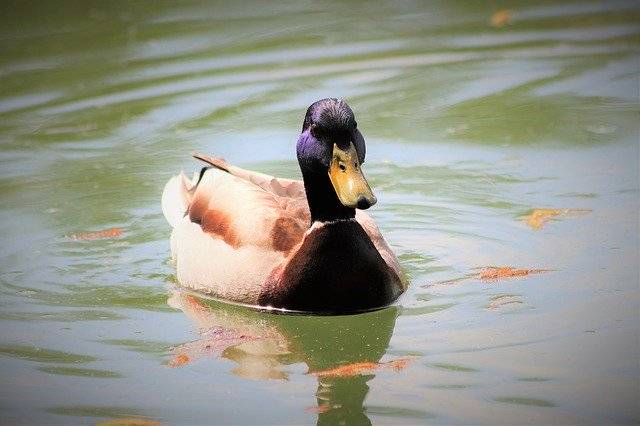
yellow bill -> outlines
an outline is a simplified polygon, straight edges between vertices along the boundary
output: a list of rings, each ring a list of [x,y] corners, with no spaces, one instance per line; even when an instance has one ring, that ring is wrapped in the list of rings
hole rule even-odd
[[[359,162],[357,153],[353,144],[352,142],[346,150],[341,149],[334,143],[332,158],[328,173],[332,184],[340,201],[344,206],[352,208],[366,209],[375,204],[377,200],[362,173]]]

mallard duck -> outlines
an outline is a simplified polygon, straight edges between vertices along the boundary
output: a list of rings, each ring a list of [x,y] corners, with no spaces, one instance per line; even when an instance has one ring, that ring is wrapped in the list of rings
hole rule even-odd
[[[307,110],[297,145],[297,157],[303,176],[303,181],[279,178],[233,166],[222,159],[195,153],[194,157],[208,164],[190,180],[182,173],[169,180],[163,192],[162,203],[164,215],[172,226],[171,245],[172,258],[176,265],[178,282],[186,288],[236,303],[287,310],[324,313],[343,313],[371,310],[391,304],[405,289],[406,284],[397,259],[370,216],[363,211],[377,202],[361,170],[366,150],[364,138],[358,129],[352,109],[342,100],[330,98],[315,102]]]

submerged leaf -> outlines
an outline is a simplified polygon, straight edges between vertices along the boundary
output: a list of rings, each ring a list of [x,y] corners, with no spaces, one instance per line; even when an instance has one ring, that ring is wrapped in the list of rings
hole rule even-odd
[[[512,18],[512,11],[507,9],[501,9],[492,14],[490,21],[490,25],[496,28],[500,28],[510,23]]]
[[[547,222],[553,218],[563,216],[588,213],[591,210],[579,209],[550,209],[542,208],[532,210],[531,213],[522,218],[529,227],[535,230],[541,229]]]
[[[189,356],[185,354],[178,354],[172,359],[168,362],[168,365],[172,367],[178,367],[189,363],[191,360]]]
[[[545,272],[549,272],[549,270],[543,269],[521,269],[510,267],[495,267],[490,267],[479,268],[481,269],[478,273],[468,274],[462,277],[443,281],[436,282],[431,284],[422,285],[421,287],[425,288],[440,285],[450,285],[469,280],[479,280],[487,282],[493,282],[500,279],[522,277],[534,274],[537,274]]]
[[[478,275],[478,279],[485,281],[494,281],[500,279],[507,278],[520,277],[527,276],[531,274],[536,274],[540,273],[547,272],[547,270],[539,269],[520,269],[509,267],[487,267],[482,269]]]
[[[352,363],[330,369],[314,372],[310,372],[309,374],[320,377],[347,377],[364,374],[370,374],[379,369],[387,368],[398,372],[405,368],[411,360],[410,358],[400,358],[386,362],[370,362],[368,361]]]
[[[376,370],[380,367],[380,363],[370,362],[359,362],[355,363],[348,364],[331,369],[308,373],[319,377],[345,377],[369,373]]]

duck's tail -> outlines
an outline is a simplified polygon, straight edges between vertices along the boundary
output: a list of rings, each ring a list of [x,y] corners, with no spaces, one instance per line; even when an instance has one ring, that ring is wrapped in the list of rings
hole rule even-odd
[[[165,186],[162,196],[162,208],[164,216],[172,227],[175,227],[178,223],[186,214],[192,199],[195,188],[201,179],[204,173],[210,167],[206,167],[201,170],[195,172],[191,180],[182,172],[178,175],[171,178]],[[207,163],[211,166],[230,173],[229,167],[233,167],[226,163],[224,159],[210,156],[194,152],[193,157]]]
[[[193,181],[188,178],[182,171],[180,174],[171,178],[167,183],[164,188],[162,196],[162,210],[166,219],[172,227],[175,227],[181,219],[185,216],[190,204],[192,196],[192,189],[197,176],[195,176]]]

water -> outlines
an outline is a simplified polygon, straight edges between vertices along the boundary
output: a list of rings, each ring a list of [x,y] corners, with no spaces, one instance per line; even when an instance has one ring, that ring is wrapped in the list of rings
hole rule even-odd
[[[639,135],[640,7],[636,1],[516,2],[503,6],[447,2],[386,4],[313,2],[247,5],[243,2],[63,2],[49,3],[2,2],[0,36],[0,378],[0,421],[7,424],[89,424],[123,416],[154,419],[167,424],[371,423],[394,424],[634,423],[640,421],[639,183]],[[169,227],[159,211],[162,186],[172,174],[199,166],[188,156],[193,149],[215,154],[239,165],[287,177],[299,176],[293,148],[306,106],[327,95],[348,99],[369,146],[365,171],[380,201],[371,211],[412,281],[409,290],[393,307],[365,315],[330,317],[272,315],[199,299],[178,290],[168,256]],[[546,273],[490,282],[473,279],[438,285],[490,265],[549,269]],[[554,218],[536,231],[522,220],[534,208],[579,209],[584,211]],[[308,374],[358,362],[392,362],[358,375],[338,378]],[[123,236],[85,241],[68,235],[122,227]],[[511,11],[504,27],[491,27],[491,15],[504,6]],[[389,367],[402,358],[409,360],[405,369]]]

